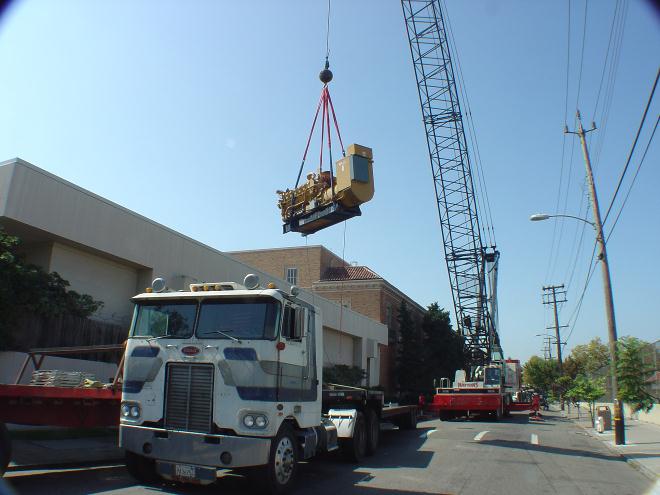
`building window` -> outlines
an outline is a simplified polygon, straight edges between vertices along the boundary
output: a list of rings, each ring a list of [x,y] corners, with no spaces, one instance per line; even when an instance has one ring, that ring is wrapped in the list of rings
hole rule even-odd
[[[289,284],[294,285],[298,284],[297,283],[297,278],[298,272],[296,267],[289,267],[291,268],[286,268],[285,275],[286,280]]]
[[[392,309],[391,304],[387,304],[386,309],[386,324],[388,327],[391,326],[392,322]]]

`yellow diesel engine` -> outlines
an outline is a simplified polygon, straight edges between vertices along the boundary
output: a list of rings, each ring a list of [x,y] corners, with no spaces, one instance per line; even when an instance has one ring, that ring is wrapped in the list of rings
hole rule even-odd
[[[282,215],[284,232],[298,232],[307,235],[352,217],[361,215],[360,205],[372,199],[374,192],[373,167],[373,156],[370,148],[356,144],[348,145],[346,156],[336,162],[335,168],[336,176],[332,176],[330,171],[324,171],[319,174],[313,173],[308,174],[306,182],[293,190],[277,191],[279,196],[278,205]]]

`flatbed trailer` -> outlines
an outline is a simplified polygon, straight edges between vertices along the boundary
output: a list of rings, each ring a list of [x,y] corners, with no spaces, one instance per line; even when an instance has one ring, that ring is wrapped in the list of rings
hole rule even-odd
[[[437,389],[432,402],[427,408],[430,413],[438,415],[442,419],[450,419],[454,417],[465,416],[472,414],[489,414],[499,419],[503,416],[508,416],[514,411],[519,412],[530,411],[538,414],[539,406],[538,395],[529,402],[517,402],[512,400],[512,394],[508,392],[502,392],[498,389],[480,389],[471,390]]]
[[[432,402],[428,406],[428,410],[433,413],[438,414],[443,420],[474,413],[481,414],[491,414],[497,419],[509,414],[512,411],[510,407],[512,402],[510,393],[503,393],[498,389],[489,388],[479,389],[448,389],[438,388]]]
[[[355,407],[359,410],[369,411],[373,411],[377,417],[379,421],[385,421],[390,422],[404,429],[414,429],[417,424],[419,413],[419,407],[416,405],[398,405],[385,404],[384,399],[384,394],[382,391],[365,389],[334,384],[323,389],[322,404],[322,410],[326,415],[330,409],[344,409],[348,407]]]
[[[119,411],[121,400],[121,382],[124,345],[100,345],[92,347],[66,347],[30,350],[13,384],[0,384],[0,475],[4,474],[11,457],[11,441],[6,424],[84,428],[119,426]],[[30,362],[34,364],[35,371],[40,369],[46,356],[75,355],[106,352],[123,353],[112,384],[104,388],[88,387],[63,387],[19,384]]]

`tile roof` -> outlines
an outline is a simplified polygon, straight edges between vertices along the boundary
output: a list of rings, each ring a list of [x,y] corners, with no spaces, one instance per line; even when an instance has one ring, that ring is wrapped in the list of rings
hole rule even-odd
[[[320,281],[333,281],[356,280],[364,280],[381,279],[383,278],[365,266],[345,266],[343,267],[334,267],[328,268],[322,276]]]

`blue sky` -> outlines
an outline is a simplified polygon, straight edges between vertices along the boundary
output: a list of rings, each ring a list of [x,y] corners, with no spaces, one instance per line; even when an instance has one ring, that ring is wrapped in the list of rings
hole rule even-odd
[[[0,22],[0,109],[0,161],[17,156],[222,251],[321,244],[350,261],[366,264],[423,305],[436,301],[449,309],[451,300],[421,116],[400,3],[382,0],[333,0],[329,59],[335,76],[331,90],[345,143],[357,142],[374,148],[376,195],[346,227],[336,226],[304,239],[296,234],[282,235],[275,190],[293,185],[321,87],[317,78],[325,53],[325,1],[66,1],[27,0],[15,2]],[[446,1],[470,100],[501,260],[500,271],[500,329],[505,355],[525,359],[541,349],[541,334],[552,319],[541,303],[541,285],[566,283],[569,297],[561,312],[562,324],[573,314],[586,277],[593,236],[587,229],[580,249],[581,225],[574,221],[530,223],[529,214],[543,211],[582,215],[584,165],[574,138],[564,139],[568,2]],[[654,315],[660,272],[655,256],[660,240],[660,166],[658,138],[652,144],[627,205],[608,244],[619,333],[649,340],[660,338],[660,328]],[[601,202],[606,209],[628,153],[660,61],[660,18],[647,2],[630,0],[607,126],[592,134],[591,145],[600,152],[595,167]],[[585,1],[572,0],[568,120],[571,128],[577,100],[587,122],[592,120],[616,1],[589,0],[580,95],[577,99]],[[567,348],[597,336],[607,339],[599,269],[591,280]],[[643,148],[660,109],[660,97],[656,96],[639,146]],[[595,117],[598,127],[603,124],[602,99]],[[633,173],[641,155],[638,150],[631,164]],[[564,172],[560,175],[563,142],[565,147]]]

